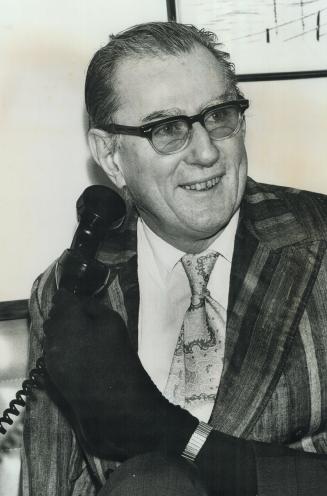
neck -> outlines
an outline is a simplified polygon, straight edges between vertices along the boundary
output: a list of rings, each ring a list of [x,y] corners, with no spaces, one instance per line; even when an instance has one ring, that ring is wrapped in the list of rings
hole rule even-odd
[[[185,253],[195,254],[200,253],[207,249],[222,233],[226,227],[223,228],[213,235],[208,235],[208,237],[191,239],[186,237],[182,238],[173,234],[161,231],[155,226],[145,220],[143,216],[141,216],[143,221],[150,230],[154,233],[160,238],[175,248]]]
[[[186,253],[195,254],[200,253],[207,249],[221,234],[223,230],[220,230],[213,236],[204,239],[192,240],[182,240],[168,237],[162,238],[176,248]]]

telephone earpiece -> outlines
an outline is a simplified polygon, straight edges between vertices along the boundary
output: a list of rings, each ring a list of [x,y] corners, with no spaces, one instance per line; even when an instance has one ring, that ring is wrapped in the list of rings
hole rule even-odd
[[[55,272],[57,288],[63,288],[79,296],[90,297],[100,292],[106,285],[109,275],[106,265],[95,259],[99,246],[110,231],[116,231],[122,224],[126,214],[125,204],[119,195],[107,187],[98,185],[94,185],[87,188],[79,198],[76,205],[79,224],[74,236],[70,249],[64,251],[57,263]]]

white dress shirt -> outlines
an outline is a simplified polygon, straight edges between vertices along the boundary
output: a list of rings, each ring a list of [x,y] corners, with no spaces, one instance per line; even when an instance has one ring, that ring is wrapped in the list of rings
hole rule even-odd
[[[185,253],[177,249],[159,237],[139,217],[137,229],[138,274],[140,293],[138,348],[139,356],[144,367],[160,391],[163,392],[167,381],[177,341],[185,314],[190,304],[191,292],[188,280],[180,259]],[[203,253],[213,250],[220,253],[209,280],[208,287],[212,297],[222,305],[226,312],[228,303],[230,272],[239,213],[238,210],[219,237]],[[209,411],[202,412],[198,420],[209,421],[212,409],[212,405]]]

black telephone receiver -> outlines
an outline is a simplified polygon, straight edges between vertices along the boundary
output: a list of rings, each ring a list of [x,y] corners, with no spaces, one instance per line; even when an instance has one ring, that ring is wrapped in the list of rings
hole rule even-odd
[[[106,285],[109,275],[107,267],[102,263],[95,259],[96,254],[100,244],[108,233],[117,230],[123,223],[126,213],[125,203],[120,196],[105,186],[95,185],[87,188],[79,198],[76,205],[79,224],[74,236],[70,249],[66,250],[57,262],[55,273],[57,288],[64,288],[79,296],[90,297],[100,292]]]
[[[64,251],[56,265],[55,274],[57,289],[64,288],[80,297],[92,297],[103,290],[108,282],[109,272],[107,266],[95,258],[100,245],[108,234],[117,230],[123,224],[126,214],[125,204],[119,195],[106,186],[94,185],[87,188],[79,198],[76,205],[79,224],[75,233],[70,249]],[[1,424],[6,423],[11,425],[13,421],[11,415],[19,416],[18,406],[25,406],[26,402],[23,397],[28,396],[35,387],[41,387],[40,380],[45,374],[44,358],[40,357],[36,363],[36,367],[30,371],[29,378],[24,381],[21,389],[16,393],[16,397],[12,400],[0,419],[0,433],[5,434],[7,429]]]

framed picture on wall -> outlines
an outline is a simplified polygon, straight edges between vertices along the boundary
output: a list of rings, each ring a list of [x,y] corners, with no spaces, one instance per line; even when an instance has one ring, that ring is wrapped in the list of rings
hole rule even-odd
[[[171,20],[191,24],[215,32],[234,62],[240,80],[285,79],[296,77],[316,77],[327,76],[327,0],[300,1],[286,0],[167,0],[168,16]]]

